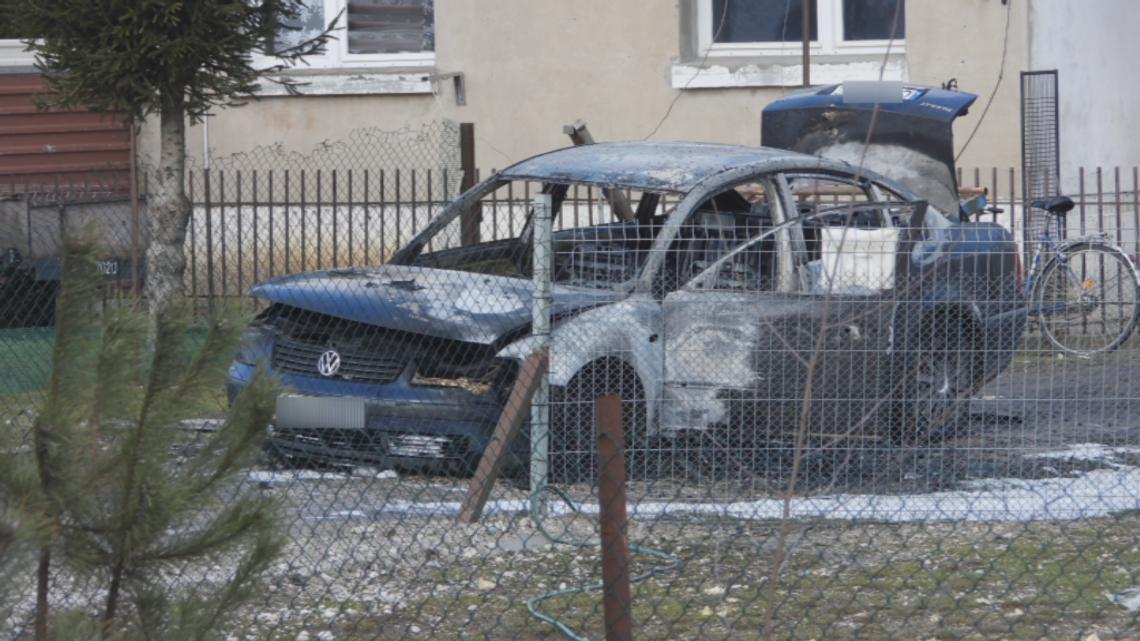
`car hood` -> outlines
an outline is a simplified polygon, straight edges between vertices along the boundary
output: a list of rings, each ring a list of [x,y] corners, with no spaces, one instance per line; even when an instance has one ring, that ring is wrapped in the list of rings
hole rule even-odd
[[[258,284],[249,292],[255,297],[317,313],[388,328],[443,338],[489,345],[513,330],[529,325],[532,319],[533,282],[525,279],[405,266],[384,266],[327,270],[278,277]],[[553,309],[555,315],[614,302],[627,297],[625,293],[606,290],[555,286]]]

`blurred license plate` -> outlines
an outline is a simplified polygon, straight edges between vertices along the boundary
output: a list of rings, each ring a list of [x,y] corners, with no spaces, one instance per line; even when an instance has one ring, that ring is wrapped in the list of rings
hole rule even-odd
[[[392,456],[401,457],[426,458],[446,458],[452,441],[445,437],[437,437],[417,435],[387,435],[387,453]]]
[[[365,425],[364,399],[356,397],[322,397],[287,395],[277,396],[276,411],[276,426],[281,429],[329,428],[338,429],[363,429]]]

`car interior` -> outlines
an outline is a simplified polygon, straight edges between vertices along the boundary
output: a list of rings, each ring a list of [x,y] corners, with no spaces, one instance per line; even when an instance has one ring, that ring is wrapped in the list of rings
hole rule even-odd
[[[674,291],[743,244],[748,246],[721,265],[715,278],[703,283],[705,287],[720,290],[772,291],[776,287],[777,241],[771,234],[756,243],[746,244],[774,227],[770,207],[762,187],[752,182],[723,192],[703,202],[682,226],[665,257],[664,266],[655,279],[654,290],[659,297]],[[555,282],[571,286],[602,289],[630,288],[647,261],[650,249],[672,211],[661,206],[661,194],[639,193],[634,219],[595,225],[591,218],[579,221],[587,224],[561,229],[554,233]],[[799,217],[815,215],[791,230],[794,263],[800,273],[801,288],[811,292],[820,288],[823,257],[838,246],[826,230],[845,227],[852,203],[869,205],[853,212],[847,238],[876,243],[875,248],[885,248],[883,234],[864,233],[902,225],[890,211],[885,218],[882,209],[871,202],[868,190],[849,183],[814,175],[794,175],[789,180],[797,200],[796,212]],[[528,239],[532,212],[527,207],[526,224],[518,236],[424,253],[415,260],[416,265],[489,274],[530,278],[532,257]],[[555,224],[574,225],[582,203],[569,204],[567,185],[549,184],[542,189],[554,195]]]

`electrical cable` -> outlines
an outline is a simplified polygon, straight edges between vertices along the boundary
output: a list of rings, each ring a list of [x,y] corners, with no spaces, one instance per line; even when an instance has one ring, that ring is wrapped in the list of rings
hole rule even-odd
[[[954,159],[956,164],[966,150],[978,131],[988,112],[995,98],[1003,78],[1007,55],[1009,39],[1009,32],[1012,2],[1007,4],[1007,15],[1003,47],[1003,52],[998,77],[990,97],[973,131],[959,152]]]
[[[791,0],[786,0],[781,31],[780,50],[780,54],[781,56],[785,55],[785,48],[787,44],[787,34],[788,18],[790,11]],[[781,73],[781,89],[787,89],[789,85],[784,82],[784,75]],[[808,46],[810,47],[810,42]]]
[[[654,135],[669,117],[675,105],[680,98],[685,93],[689,86],[696,78],[704,67],[711,52],[713,44],[720,35],[725,24],[728,11],[728,5],[726,1],[724,13],[721,16],[720,22],[712,37],[712,39],[701,60],[696,73],[693,74],[679,91],[671,102],[666,112],[651,132],[641,141],[646,141]]]
[[[601,547],[601,542],[569,540],[553,536],[546,528],[538,506],[547,502],[536,500],[544,493],[551,491],[558,495],[576,514],[582,512],[563,490],[555,486],[545,485],[537,489],[531,501],[531,515],[541,533],[553,543],[581,547]],[[564,595],[582,593],[603,588],[605,583],[596,583],[588,586],[554,591],[528,600],[526,604],[529,612],[537,618],[553,625],[560,631],[574,641],[589,641],[571,632],[566,625],[554,618],[540,613],[535,606],[542,601]],[[656,568],[630,579],[631,583],[639,582],[648,578],[680,567],[680,560],[667,553],[631,545],[630,550],[634,553],[644,553],[673,562],[667,567]]]
[[[489,141],[481,136],[476,135],[476,139],[484,143],[494,151],[505,158],[510,166],[514,164],[513,159],[494,145]]]

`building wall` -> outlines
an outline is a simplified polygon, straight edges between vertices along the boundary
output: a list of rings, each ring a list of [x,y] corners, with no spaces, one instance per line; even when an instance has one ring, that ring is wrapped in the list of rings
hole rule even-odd
[[[1079,167],[1132,167],[1140,165],[1140,119],[1136,114],[1140,96],[1135,70],[1140,54],[1140,4],[1132,0],[1100,0],[1094,3],[1074,3],[1063,0],[1034,0],[1030,20],[1030,66],[1036,70],[1058,69],[1058,92],[1060,107],[1060,145],[1062,186],[1067,193],[1077,193]],[[1125,186],[1132,185],[1130,176]]]
[[[321,141],[344,139],[352,129],[372,126],[392,130],[445,118],[476,123],[478,166],[499,167],[569,143],[561,127],[583,117],[597,140],[678,139],[750,144],[760,144],[760,115],[765,105],[796,86],[745,87],[688,89],[680,96],[669,78],[693,35],[681,19],[692,12],[695,0],[677,2],[581,0],[557,3],[528,0],[465,1],[436,0],[437,73],[461,71],[465,74],[467,106],[457,106],[450,79],[435,84],[439,94],[364,95],[307,97],[273,96],[251,101],[245,107],[220,110],[209,122],[209,146],[216,157],[279,141],[289,150],[305,152]],[[961,166],[1012,166],[1020,162],[1017,71],[1027,66],[1027,14],[1024,0],[1013,0],[1012,8],[999,0],[911,1],[907,9],[906,72],[910,81],[935,85],[956,77],[960,88],[981,95],[976,107],[956,124],[960,146],[977,121],[999,75],[1007,12],[1011,20],[1005,77],[982,127],[962,159]],[[200,126],[190,132],[191,152],[201,162],[205,136]],[[156,154],[153,126],[146,140],[149,153]],[[654,134],[654,129],[671,109],[669,116]]]
[[[1019,167],[1021,162],[1019,72],[1027,68],[1027,0],[1010,0],[1009,5],[997,0],[956,0],[952,2],[908,2],[908,30],[907,55],[913,81],[924,84],[939,84],[955,77],[960,89],[980,96],[968,114],[955,121],[955,143],[961,156],[957,166],[969,172],[974,168],[1000,168]],[[977,127],[977,133],[962,153],[963,147]],[[983,120],[982,116],[992,95],[993,102]],[[1006,57],[1003,75],[1002,58],[1004,48]],[[1008,45],[1005,39],[1008,19]]]

